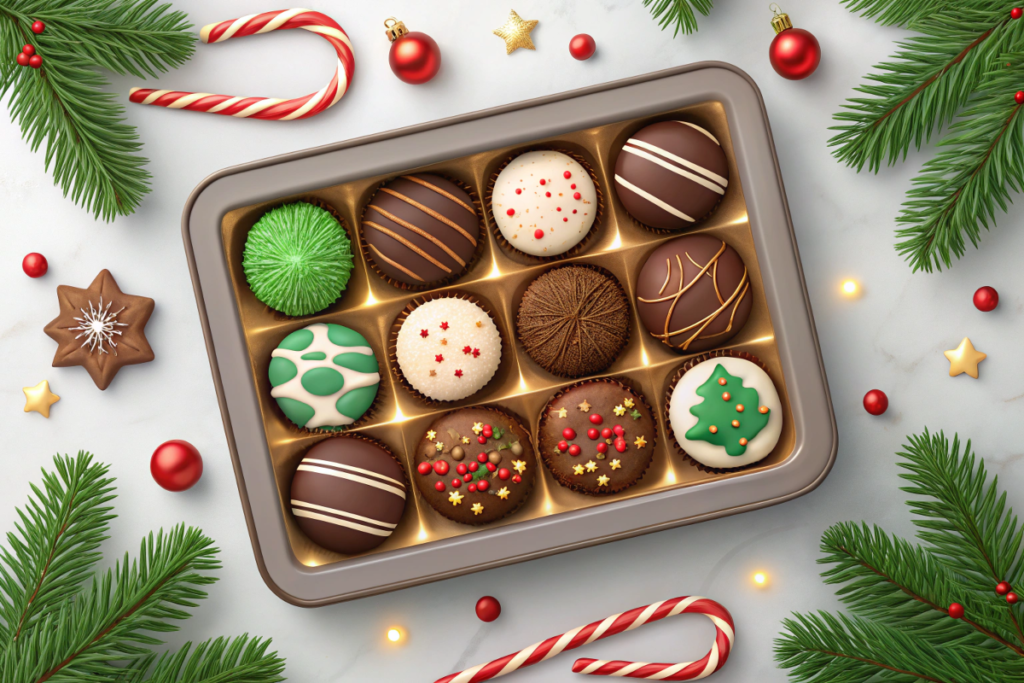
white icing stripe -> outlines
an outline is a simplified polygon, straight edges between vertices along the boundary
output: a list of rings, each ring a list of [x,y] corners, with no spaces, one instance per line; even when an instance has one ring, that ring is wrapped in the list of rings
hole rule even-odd
[[[494,677],[502,676],[521,667],[523,663],[527,660],[541,643],[536,643],[518,652],[514,658],[508,662],[504,668],[497,674]]]
[[[669,616],[674,616],[681,613],[690,606],[697,601],[706,599],[698,596],[690,596],[679,602],[671,611]]]
[[[602,637],[602,636],[621,614],[617,614],[607,618],[598,626],[584,644],[589,644]]]
[[[647,142],[631,138],[626,143],[641,147],[702,174],[708,178],[714,181],[723,187],[727,187],[729,183],[727,179],[711,171],[688,160],[673,154],[670,152]]]
[[[388,529],[394,529],[397,525],[373,519],[353,513],[348,512],[308,502],[292,499],[290,503],[294,506],[304,507],[309,509],[349,518]]]
[[[377,529],[353,522],[301,509],[293,508],[292,511],[295,516],[307,518],[348,528],[371,535],[386,537],[390,536],[392,532],[384,530]]]
[[[376,478],[392,484],[400,488],[405,489],[404,483],[387,476],[370,470],[340,463],[313,458],[305,458],[302,463],[321,465],[353,472],[359,474]]]
[[[332,27],[320,26],[309,26],[304,28],[307,30],[318,34],[335,38],[342,42],[352,51],[353,47],[348,36],[343,32]]]
[[[621,669],[611,674],[612,677],[624,677],[649,663],[644,662],[632,662],[625,666]]]
[[[663,680],[681,671],[691,664],[693,662],[682,662],[666,668],[648,677],[649,680]]]
[[[625,630],[626,631],[632,630],[646,623],[656,611],[658,609],[663,605],[665,601],[661,601],[647,606],[644,610]]]
[[[331,81],[309,99],[304,105],[288,115],[280,120],[293,120],[298,118],[319,104],[325,97],[328,88],[333,84],[334,80]]]
[[[247,23],[257,16],[257,14],[252,14],[236,19],[230,26],[215,42],[221,42],[229,39]]]
[[[550,658],[562,652],[565,648],[579,632],[583,627],[581,626],[563,634],[547,654],[543,657],[541,661],[545,661]]]
[[[594,660],[591,664],[587,665],[584,669],[579,672],[581,674],[589,674],[601,667],[606,662],[599,660]]]
[[[699,680],[711,675],[717,669],[719,661],[719,653],[717,641],[713,645],[709,657],[708,662],[703,672],[693,680]]]
[[[233,114],[234,117],[241,118],[245,118],[256,114],[270,107],[278,104],[284,101],[279,99],[272,98],[268,98],[256,102],[240,112]]]
[[[694,129],[702,133],[712,140],[716,145],[721,146],[719,140],[707,130],[695,124],[685,121],[675,121],[678,123],[689,126]]]
[[[276,30],[285,23],[298,15],[309,11],[309,10],[297,8],[293,8],[286,11],[282,12],[256,33],[258,35]]]
[[[623,186],[630,190],[669,213],[683,220],[690,222],[696,222],[694,219],[651,194],[633,185],[618,175],[615,175],[615,180]]]
[[[734,642],[735,635],[733,629],[729,624],[719,617],[708,615],[709,617],[722,632],[726,635],[730,645]]]
[[[485,664],[480,664],[464,671],[454,678],[450,683],[469,683],[475,674],[485,666]]]
[[[697,175],[693,174],[642,150],[627,145],[623,147],[623,151],[631,153],[684,177],[708,189],[721,195],[724,195],[724,189],[718,185]]]
[[[313,473],[322,474],[348,480],[377,488],[400,497],[404,500],[406,496],[404,490],[399,489],[373,480],[368,478],[340,471],[319,467],[300,464],[297,471],[305,471]]]
[[[151,93],[143,100],[142,104],[150,104],[157,99],[171,91],[167,90],[156,90]]]
[[[210,113],[214,113],[219,112],[232,106],[238,102],[246,98],[240,97],[231,97],[231,98],[221,103],[216,105],[209,110]]]
[[[181,109],[197,101],[211,95],[208,93],[191,93],[176,100],[169,105],[168,108],[175,109]]]

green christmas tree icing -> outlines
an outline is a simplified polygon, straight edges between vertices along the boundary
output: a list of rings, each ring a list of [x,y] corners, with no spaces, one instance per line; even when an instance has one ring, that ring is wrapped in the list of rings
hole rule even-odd
[[[690,408],[690,412],[698,418],[698,423],[686,432],[686,439],[704,441],[723,447],[729,456],[739,456],[745,453],[747,444],[768,424],[769,412],[761,412],[758,392],[752,388],[744,387],[741,379],[730,374],[719,363],[708,380],[696,390],[697,395],[704,399],[701,403]],[[733,426],[735,420],[739,426]]]

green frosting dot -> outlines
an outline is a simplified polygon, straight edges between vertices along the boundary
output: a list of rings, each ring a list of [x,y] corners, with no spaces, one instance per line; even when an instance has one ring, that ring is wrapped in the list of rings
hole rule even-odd
[[[354,330],[337,324],[328,324],[328,339],[333,343],[339,346],[356,347],[369,346],[369,344],[363,336]]]
[[[284,397],[276,398],[278,404],[288,419],[300,427],[304,426],[314,415],[315,411],[311,406],[296,400]]]
[[[375,373],[379,371],[379,367],[375,357],[372,355],[351,352],[337,355],[332,360],[334,364],[345,368],[364,373]]]
[[[301,356],[302,360],[326,360],[326,353],[318,351],[314,352],[307,353]]]
[[[313,368],[302,375],[301,382],[302,386],[310,393],[316,396],[327,396],[335,393],[341,390],[344,385],[344,378],[341,373],[331,368],[321,368]]]
[[[294,332],[285,337],[277,347],[293,351],[301,351],[309,347],[314,339],[314,334],[310,329],[306,328]]]
[[[363,416],[373,403],[378,391],[378,383],[374,385],[360,388],[348,392],[337,401],[336,407],[339,412],[354,420]]]
[[[270,362],[268,375],[272,386],[275,387],[288,382],[296,376],[298,372],[296,365],[289,359],[281,357],[273,357]]]

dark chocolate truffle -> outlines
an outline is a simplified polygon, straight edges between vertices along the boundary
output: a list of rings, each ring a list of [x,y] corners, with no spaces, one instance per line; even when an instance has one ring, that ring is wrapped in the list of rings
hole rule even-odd
[[[403,468],[383,446],[363,437],[332,437],[313,446],[299,464],[291,485],[291,509],[298,526],[314,543],[338,553],[353,554],[364,552],[380,545],[392,534],[402,516],[405,506],[407,486]]]
[[[418,174],[398,177],[381,187],[367,207],[362,220],[363,232],[373,263],[384,275],[406,285],[425,286],[462,274],[472,259],[479,241],[480,223],[478,214],[470,196],[454,183],[433,174]]]
[[[593,495],[614,493],[632,486],[643,476],[653,459],[657,433],[652,411],[643,398],[624,384],[613,380],[591,380],[577,384],[557,394],[542,412],[539,428],[539,446],[543,460],[559,483],[573,490]]]
[[[704,128],[685,121],[665,121],[646,126],[628,139],[618,156],[615,171],[615,184],[618,197],[628,212],[640,222],[654,228],[676,230],[688,227],[708,216],[721,200],[728,185],[729,170],[725,154],[718,140]]]
[[[697,352],[722,345],[735,335],[745,324],[752,306],[752,295],[748,271],[738,253],[722,240],[706,235],[692,235],[678,238],[665,243],[650,255],[640,271],[637,284],[638,311],[642,322],[652,335],[672,347],[685,352]]]
[[[518,311],[517,324],[519,338],[530,357],[547,371],[557,375],[574,378],[603,371],[615,361],[629,337],[629,306],[621,287],[615,278],[596,269],[583,266],[569,266],[555,269],[542,275],[532,282],[524,294]]]
[[[432,423],[419,442],[414,455],[416,471],[413,475],[419,490],[428,503],[443,516],[463,524],[482,525],[501,519],[519,508],[533,490],[537,466],[530,436],[516,419],[502,411],[491,408],[464,408],[447,414]]]

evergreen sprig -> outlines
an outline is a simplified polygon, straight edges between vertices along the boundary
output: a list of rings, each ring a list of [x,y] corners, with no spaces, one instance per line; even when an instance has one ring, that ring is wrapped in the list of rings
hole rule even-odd
[[[672,26],[674,38],[681,32],[691,34],[698,30],[696,12],[708,17],[713,7],[713,0],[643,0],[644,7],[649,7],[653,16],[663,31]]]
[[[109,84],[95,69],[102,68],[121,74],[153,75],[181,65],[191,57],[195,40],[185,15],[153,0],[0,0],[0,97],[10,93],[8,108],[34,152],[46,141],[45,168],[53,168],[55,183],[76,202],[103,220],[133,213],[148,190],[150,175],[143,168],[148,161],[138,154],[141,148],[135,128],[124,123],[124,109],[115,96],[102,90]],[[17,66],[14,58],[25,44],[32,44],[44,61],[41,69]],[[46,22],[46,30],[37,36],[30,29],[35,20]]]
[[[1022,608],[994,592],[997,583],[1005,580],[1015,587],[1021,576],[1022,531],[997,484],[967,445],[927,431],[910,436],[900,455],[910,505],[922,547],[862,523],[840,523],[827,530],[822,538],[820,563],[830,566],[822,575],[826,583],[839,586],[836,593],[853,615],[795,614],[784,622],[785,631],[776,641],[776,659],[794,681],[813,683],[860,683],[868,681],[931,681],[935,683],[1008,683],[1024,681],[1024,637],[1019,626]],[[962,619],[951,618],[948,610],[954,602],[965,608]]]
[[[43,472],[43,487],[35,487],[25,510],[18,509],[17,533],[8,534],[9,549],[0,549],[0,679],[5,683],[146,683],[272,683],[283,680],[284,661],[268,651],[270,641],[244,635],[232,640],[220,638],[158,657],[148,648],[161,642],[153,635],[173,631],[206,594],[203,588],[217,580],[209,574],[220,567],[212,541],[199,530],[181,525],[143,539],[137,559],[127,556],[114,567],[97,576],[92,573],[113,512],[107,504],[115,497],[107,466],[94,463],[91,454],[81,453],[76,457],[55,457],[56,474]]]

